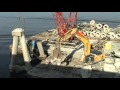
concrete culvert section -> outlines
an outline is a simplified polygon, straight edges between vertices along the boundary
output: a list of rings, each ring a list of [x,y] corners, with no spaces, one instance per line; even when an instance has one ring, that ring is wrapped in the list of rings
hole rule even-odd
[[[103,29],[108,29],[109,27],[106,23],[103,27]]]
[[[96,32],[95,35],[96,37],[100,37],[101,36],[100,32]]]
[[[111,30],[109,28],[104,28],[104,33],[107,33]]]
[[[116,39],[120,39],[120,34],[116,34]]]
[[[95,26],[96,23],[95,20],[91,20],[90,23],[91,26]]]
[[[97,29],[101,29],[102,28],[102,24],[98,23],[100,24],[96,24]]]
[[[110,33],[110,39],[115,39],[116,37],[117,36],[113,33]]]
[[[101,33],[101,37],[103,38],[106,37],[106,33]]]

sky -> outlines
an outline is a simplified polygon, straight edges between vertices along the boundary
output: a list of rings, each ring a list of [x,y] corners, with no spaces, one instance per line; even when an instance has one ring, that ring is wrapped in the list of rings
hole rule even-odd
[[[120,20],[120,12],[78,12],[78,18],[87,19],[106,19],[109,20],[107,19],[114,20]],[[23,17],[27,17],[30,18],[28,17],[38,18],[42,18],[46,17],[53,18],[53,17],[52,13],[54,12],[0,12],[0,17],[18,17],[19,16]],[[68,14],[68,12],[66,12],[65,15],[66,17]]]

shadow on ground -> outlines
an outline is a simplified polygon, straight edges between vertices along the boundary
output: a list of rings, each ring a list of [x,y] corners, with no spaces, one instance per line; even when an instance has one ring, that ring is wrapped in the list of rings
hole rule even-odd
[[[11,78],[120,78],[120,74],[116,72],[109,72],[94,70],[92,70],[91,65],[83,66],[87,68],[70,67],[68,66],[60,66],[49,64],[39,64],[37,65],[28,71],[27,73],[24,71],[17,73],[11,73]]]

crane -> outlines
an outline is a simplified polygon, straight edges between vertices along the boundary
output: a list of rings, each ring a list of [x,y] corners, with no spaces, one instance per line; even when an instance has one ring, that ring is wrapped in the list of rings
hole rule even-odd
[[[58,31],[58,35],[61,37],[65,35],[64,34],[68,31],[68,25],[65,20],[63,14],[63,12],[54,12],[53,15],[55,19],[56,26]]]
[[[90,61],[94,62],[98,62],[105,59],[105,54],[103,53],[98,54],[100,55],[92,55],[91,52],[91,45],[88,38],[82,33],[83,32],[78,31],[77,27],[74,27],[75,24],[77,24],[77,12],[70,12],[68,19],[68,22],[66,22],[63,16],[63,13],[61,12],[55,12],[54,15],[55,19],[58,32],[59,37],[58,38],[57,42],[56,43],[56,47],[53,51],[53,55],[55,59],[60,57],[61,53],[60,46],[61,46],[61,42],[64,41],[65,41],[71,38],[71,37],[75,37],[84,44],[84,54],[83,56],[85,57],[81,58],[82,63],[83,62],[87,62]]]
[[[75,25],[77,25],[77,18],[78,12],[70,12],[69,15],[68,19],[68,23],[70,27],[69,26],[70,29],[74,28]]]
[[[58,35],[61,37],[65,36],[64,35],[68,30],[73,28],[77,23],[77,14],[79,13],[75,12],[70,12],[69,15],[67,22],[64,17],[64,13],[62,12],[54,12],[53,15],[55,19],[56,26],[58,31]]]

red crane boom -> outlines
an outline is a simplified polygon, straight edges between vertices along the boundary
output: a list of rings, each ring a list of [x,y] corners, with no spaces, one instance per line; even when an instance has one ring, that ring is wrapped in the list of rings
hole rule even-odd
[[[58,31],[58,35],[62,37],[63,37],[66,32],[68,31],[68,27],[71,29],[73,28],[76,23],[77,25],[77,12],[70,12],[68,19],[68,21],[67,23],[63,15],[63,12],[54,12],[53,15],[55,19],[56,26]],[[70,26],[68,26],[68,25],[69,25]]]
[[[54,12],[54,15],[53,13],[55,20],[56,25],[58,32],[59,37],[60,36],[64,36],[64,35],[68,30],[68,26],[64,18],[63,13],[64,12]]]
[[[71,29],[76,25],[77,25],[77,16],[78,12],[70,12],[68,19],[68,23]]]

